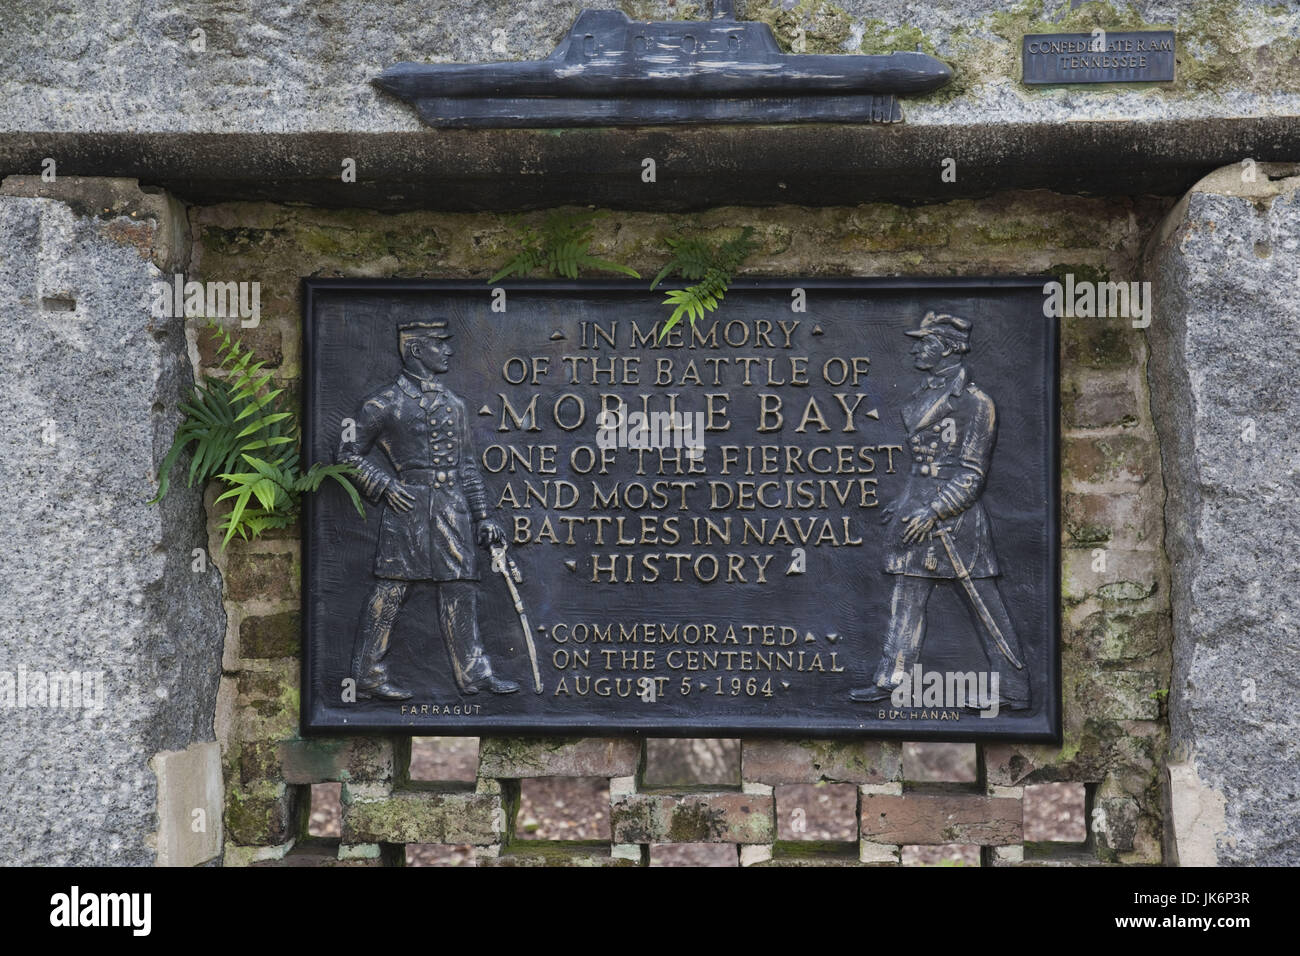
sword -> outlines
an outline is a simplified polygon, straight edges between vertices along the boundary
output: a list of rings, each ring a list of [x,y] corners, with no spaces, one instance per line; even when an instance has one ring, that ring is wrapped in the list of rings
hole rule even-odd
[[[935,532],[942,542],[954,568],[981,620],[1006,658],[1018,669],[1023,669],[1024,665],[1012,652],[1004,636],[993,619],[991,614],[976,590],[968,571],[953,547],[947,529],[939,527]]]
[[[491,548],[492,561],[491,568],[503,576],[520,620],[531,663],[536,694],[544,693],[539,671],[536,649],[531,634],[531,630],[516,582],[522,582],[522,576],[514,560],[508,555],[504,544],[494,544]]]

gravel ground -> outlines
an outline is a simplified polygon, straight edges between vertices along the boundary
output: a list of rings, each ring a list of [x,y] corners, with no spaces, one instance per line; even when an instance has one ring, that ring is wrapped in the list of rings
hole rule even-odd
[[[520,840],[610,840],[608,781],[602,778],[536,778],[522,781],[517,831]],[[853,843],[856,831],[856,788],[850,784],[784,785],[775,789],[778,835],[779,840]],[[651,740],[646,778],[656,786],[679,786],[687,784],[733,785],[739,781],[739,741],[709,741]],[[1025,787],[1025,840],[1080,843],[1086,838],[1083,789],[1079,784],[1058,783]],[[411,779],[442,782],[474,782],[477,765],[477,738],[414,738],[411,763]],[[904,776],[910,783],[973,782],[977,776],[974,744],[907,743],[904,748]],[[652,866],[738,866],[736,846],[728,844],[652,845],[649,858]],[[340,783],[314,785],[309,830],[312,835],[337,838],[340,833]],[[902,862],[913,865],[979,865],[979,847],[949,844],[945,846],[903,847]],[[411,845],[406,849],[409,866],[474,866],[474,849],[468,846]]]

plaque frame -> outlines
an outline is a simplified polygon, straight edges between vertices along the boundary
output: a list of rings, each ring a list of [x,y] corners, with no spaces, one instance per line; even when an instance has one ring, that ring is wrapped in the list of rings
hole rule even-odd
[[[799,726],[795,717],[785,726],[769,726],[742,720],[709,723],[674,720],[629,723],[589,716],[548,726],[507,717],[466,723],[459,716],[446,721],[386,721],[359,723],[320,719],[312,673],[315,612],[310,599],[314,555],[311,537],[315,514],[315,495],[304,495],[301,519],[301,582],[300,731],[303,736],[396,734],[415,736],[555,736],[842,738],[964,742],[1018,741],[1059,745],[1062,740],[1061,626],[1063,611],[1061,600],[1060,343],[1058,319],[1043,318],[1048,353],[1045,365],[1046,401],[1043,410],[1045,440],[1050,450],[1047,460],[1045,545],[1051,572],[1044,614],[1049,692],[1035,726],[1021,730],[974,731],[978,718],[956,722],[963,726],[937,727],[904,720],[887,726]],[[495,287],[511,293],[623,293],[656,299],[643,281],[616,279],[540,280],[503,281],[490,286],[480,279],[302,278],[301,396],[302,449],[305,459],[316,440],[319,424],[309,397],[316,370],[316,306],[321,293],[408,293],[479,294],[486,301]],[[731,284],[728,301],[737,293],[771,290],[787,294],[792,289],[870,293],[934,291],[945,294],[1041,289],[1053,276],[738,278]]]

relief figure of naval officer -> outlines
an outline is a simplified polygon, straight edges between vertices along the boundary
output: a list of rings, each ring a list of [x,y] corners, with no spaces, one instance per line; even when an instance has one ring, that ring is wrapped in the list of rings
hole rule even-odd
[[[352,665],[358,698],[405,700],[413,695],[388,673],[385,659],[390,649],[392,630],[414,583],[428,583],[437,588],[439,624],[457,686],[463,695],[486,689],[499,694],[518,691],[518,684],[495,676],[480,639],[477,611],[479,573],[474,542],[484,547],[504,541],[503,529],[488,518],[485,490],[471,444],[466,410],[462,399],[437,379],[449,369],[452,354],[446,320],[405,323],[398,328],[398,345],[403,367],[396,381],[368,395],[355,417],[355,437],[341,442],[335,459],[359,469],[353,480],[366,499],[383,505],[373,571],[376,581],[361,613]]]
[[[911,351],[915,365],[926,377],[901,410],[907,433],[911,471],[901,498],[886,509],[885,572],[893,577],[889,625],[872,686],[851,691],[852,700],[887,701],[919,661],[926,630],[926,607],[933,590],[940,582],[954,587],[966,605],[992,671],[998,672],[1000,697],[1005,706],[1019,710],[1030,705],[1030,690],[1021,647],[997,585],[999,568],[988,517],[981,501],[996,439],[996,411],[994,401],[971,381],[964,357],[969,349],[972,322],[959,317],[929,312],[916,329],[904,333],[917,339]]]

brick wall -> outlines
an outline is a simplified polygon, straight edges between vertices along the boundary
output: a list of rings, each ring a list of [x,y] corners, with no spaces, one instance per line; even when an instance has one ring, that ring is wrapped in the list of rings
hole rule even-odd
[[[223,573],[228,621],[217,721],[226,777],[226,864],[374,865],[404,861],[407,846],[469,845],[478,864],[642,865],[663,845],[710,845],[744,865],[891,865],[917,858],[912,848],[961,844],[986,865],[1029,863],[1161,862],[1160,776],[1166,743],[1171,634],[1162,520],[1163,488],[1146,387],[1146,339],[1125,320],[1067,319],[1062,322],[1063,745],[979,744],[974,779],[934,783],[905,772],[902,745],[887,741],[742,740],[739,781],[663,789],[646,785],[644,740],[481,740],[476,779],[446,784],[410,780],[410,740],[384,737],[298,738],[300,542],[296,528],[221,551],[213,529],[210,548]],[[1079,198],[1031,191],[918,207],[718,209],[685,217],[693,231],[753,224],[764,248],[747,265],[755,275],[981,275],[1071,271],[1081,278],[1137,279],[1141,249],[1167,203]],[[397,215],[241,203],[190,210],[196,278],[262,282],[262,327],[244,336],[295,395],[299,380],[301,276],[486,277],[510,252],[513,227],[496,215],[420,213]],[[557,777],[607,779],[610,805],[607,841],[530,841],[517,831],[522,781]],[[1024,841],[1024,788],[1059,781],[1087,787],[1087,841],[1054,850]],[[599,221],[594,250],[653,275],[662,256],[662,237],[680,230],[683,218],[646,213],[613,213]],[[837,841],[812,841],[789,825],[809,788],[831,788],[841,806],[856,807],[856,824]],[[306,838],[311,784],[341,783],[341,838],[328,844]],[[192,323],[191,354],[201,368],[211,363]]]

